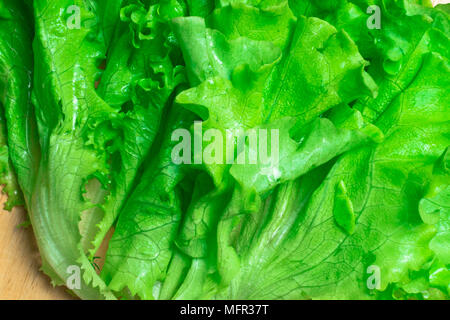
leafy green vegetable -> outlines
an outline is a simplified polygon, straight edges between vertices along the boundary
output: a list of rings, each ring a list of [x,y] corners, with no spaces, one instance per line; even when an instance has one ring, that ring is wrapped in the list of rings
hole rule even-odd
[[[1,175],[0,184],[4,186],[3,191],[8,197],[4,206],[4,210],[10,210],[16,206],[23,205],[23,197],[15,175],[13,167],[11,162],[9,158],[9,150],[8,148],[5,133],[6,135],[5,121],[2,116],[1,120],[0,130],[1,128],[0,141],[0,169]]]
[[[241,270],[242,275],[234,280],[224,297],[267,298],[271,297],[292,298],[302,296],[316,298],[340,298],[363,299],[374,293],[360,288],[353,283],[364,283],[364,275],[368,265],[377,265],[381,270],[381,290],[385,290],[390,283],[402,283],[411,271],[416,271],[433,258],[432,238],[440,235],[432,225],[421,221],[418,206],[428,182],[433,175],[430,167],[440,155],[438,150],[448,146],[449,117],[444,115],[449,102],[441,100],[448,85],[443,74],[448,73],[448,63],[440,56],[433,54],[427,57],[415,80],[376,122],[386,136],[386,140],[378,146],[363,148],[347,153],[337,161],[324,181],[314,192],[307,206],[295,213],[297,220],[290,229],[288,223],[278,232],[283,240],[279,247],[263,240],[255,241],[259,244],[252,250],[245,249],[242,255],[245,265]],[[351,202],[356,220],[354,232],[349,236],[349,227],[345,227],[344,209],[336,201],[343,195],[342,184],[346,186],[345,197]],[[426,152],[424,147],[431,141],[441,147]],[[421,107],[430,114],[425,121],[416,111]],[[281,199],[287,208],[292,198],[288,196]],[[448,248],[448,242],[438,238],[437,243]],[[444,225],[448,222],[444,212],[441,217]],[[267,265],[260,263],[267,260]],[[441,75],[435,73],[440,69]]]
[[[33,158],[39,156],[39,151],[36,139],[36,127],[34,115],[34,109],[31,103],[31,88],[32,84],[31,73],[33,66],[33,59],[31,47],[32,32],[29,20],[29,13],[26,7],[22,3],[14,1],[2,1],[0,8],[0,36],[2,40],[0,44],[0,97],[1,115],[1,156],[2,184],[6,184],[4,191],[9,195],[9,200],[5,207],[8,209],[23,202],[21,195],[23,191],[26,200],[30,202],[31,191],[39,161],[33,162]],[[13,163],[18,177],[16,181],[12,168]],[[21,183],[21,192],[17,186],[17,180]]]
[[[9,197],[6,207],[26,205],[42,258],[42,269],[56,285],[65,285],[82,299],[450,299],[450,178],[449,173],[450,119],[449,73],[450,23],[447,4],[433,8],[428,0],[357,0],[199,0],[44,0],[26,1],[0,0],[0,183]],[[74,270],[80,270],[79,286],[73,284]],[[106,259],[102,269],[98,265],[99,254]],[[98,253],[104,243],[107,252]]]

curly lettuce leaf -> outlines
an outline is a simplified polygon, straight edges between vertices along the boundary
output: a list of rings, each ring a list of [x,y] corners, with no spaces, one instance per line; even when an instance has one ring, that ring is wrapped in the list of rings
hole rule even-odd
[[[154,292],[154,286],[166,277],[166,270],[172,256],[173,240],[176,234],[182,215],[181,200],[177,192],[179,185],[185,174],[183,168],[173,163],[171,151],[175,143],[170,138],[170,133],[177,128],[184,128],[192,116],[176,108],[173,108],[168,119],[169,123],[164,130],[166,136],[160,146],[156,156],[145,169],[135,190],[132,192],[122,210],[115,229],[114,235],[110,241],[105,263],[101,276],[111,289],[117,292],[128,289],[134,297],[136,295],[143,299],[154,299],[158,297]]]
[[[99,149],[106,148],[111,155],[109,160],[112,164],[110,177],[111,183],[109,193],[101,207],[104,214],[99,223],[97,233],[90,247],[90,256],[93,257],[100,246],[105,236],[116,220],[119,214],[123,203],[135,185],[134,181],[138,176],[138,169],[143,163],[153,143],[160,128],[164,113],[170,103],[171,97],[176,87],[186,81],[183,69],[172,56],[173,51],[178,49],[168,42],[166,37],[171,31],[167,21],[175,15],[184,13],[175,9],[169,12],[164,9],[171,6],[163,1],[148,9],[150,13],[156,15],[148,18],[159,21],[153,26],[152,37],[141,42],[138,48],[132,45],[134,36],[127,30],[131,22],[126,19],[122,19],[124,23],[116,27],[116,33],[117,41],[110,46],[105,69],[102,73],[100,82],[97,89],[98,94],[110,106],[114,107],[120,116],[110,121],[103,121],[89,139]],[[144,10],[142,3],[132,10]]]
[[[102,31],[102,13],[117,10],[104,4],[98,8],[95,3],[75,2],[81,11],[81,22],[79,28],[69,28],[67,11],[73,1],[39,1],[34,3],[36,22],[36,36],[34,46],[35,58],[44,61],[35,66],[35,83],[43,84],[34,88],[38,124],[42,150],[42,157],[36,182],[34,200],[29,207],[31,218],[43,259],[43,269],[59,284],[64,282],[68,275],[66,270],[69,265],[81,265],[83,280],[82,287],[73,291],[82,298],[111,298],[115,297],[90,263],[104,237],[115,221],[128,195],[135,186],[135,180],[140,174],[139,168],[149,153],[159,129],[162,115],[173,90],[184,78],[170,59],[170,50],[164,47],[167,24],[158,20],[155,37],[139,39],[139,45],[128,47],[134,40],[134,33],[129,31],[129,21],[123,18],[122,25],[116,27],[115,35],[122,40],[109,43]],[[118,88],[123,79],[128,86],[114,95],[108,94]],[[107,51],[109,53],[104,70],[100,69]]]
[[[29,12],[25,5],[20,2],[4,0],[0,12],[0,101],[2,117],[1,125],[2,145],[2,179],[1,183],[5,185],[4,191],[10,196],[6,205],[7,209],[19,204],[23,204],[22,191],[26,201],[29,203],[39,161],[39,148],[36,136],[36,125],[34,119],[34,109],[31,103],[31,95],[33,59],[31,46],[32,36],[32,29]],[[17,182],[15,176],[17,173]]]
[[[245,37],[252,40],[269,41],[275,45],[283,49],[287,46],[295,23],[295,17],[290,9],[287,1],[280,1],[280,4],[265,8],[255,7],[251,5],[235,2],[223,7],[215,9],[208,21],[208,26],[217,30],[224,34],[230,40],[241,37]]]
[[[204,120],[203,127],[207,129],[218,129],[225,135],[227,130],[248,130],[284,117],[295,117],[298,126],[306,124],[335,105],[351,101],[359,96],[367,94],[375,94],[376,86],[371,78],[364,70],[366,63],[359,54],[357,48],[345,33],[341,33],[322,20],[305,18],[299,19],[290,43],[290,48],[279,58],[279,54],[270,41],[256,41],[245,38],[225,41],[223,34],[205,28],[203,20],[199,18],[182,18],[177,21],[177,34],[186,60],[192,86],[198,84],[201,79],[206,79],[198,85],[178,95],[176,102],[195,112]],[[215,182],[218,186],[223,183],[226,167],[218,165],[206,166],[213,176]],[[316,61],[309,66],[301,62],[305,60]],[[193,33],[199,39],[199,43],[191,41]],[[355,91],[357,86],[363,86],[364,90]],[[316,28],[321,30],[320,37],[317,36]],[[205,47],[205,50],[197,51],[198,46]],[[330,68],[333,64],[337,69]],[[245,50],[239,49],[243,45]]]
[[[273,224],[277,226],[281,215],[292,222],[284,228],[265,229],[259,233],[260,238],[253,238],[251,247],[239,246],[240,271],[227,289],[219,292],[218,298],[265,298],[364,299],[377,296],[379,291],[365,286],[368,279],[367,267],[378,266],[381,276],[379,289],[389,295],[391,284],[408,282],[411,278],[411,272],[419,271],[435,257],[429,245],[437,231],[435,227],[423,221],[419,213],[419,205],[432,174],[430,169],[450,142],[448,137],[449,119],[445,111],[449,101],[444,93],[448,85],[445,75],[449,70],[448,59],[437,54],[428,54],[414,81],[389,107],[376,123],[386,136],[385,141],[377,146],[362,148],[348,153],[338,159],[328,175],[303,208],[297,211],[288,210],[297,201],[295,197],[282,196],[262,227],[269,228]],[[335,215],[336,201],[342,197],[338,185],[346,186],[345,198],[351,201],[355,217],[354,231],[351,235],[343,231]],[[426,120],[418,114],[416,110],[422,110],[428,114]],[[425,147],[433,142],[433,148]]]
[[[268,130],[272,128],[281,128],[279,135],[280,142],[278,159],[269,156],[270,161],[266,163],[259,162],[255,165],[235,164],[231,167],[230,172],[243,188],[254,188],[256,192],[263,193],[268,191],[278,184],[294,180],[345,152],[362,145],[374,142],[379,142],[383,139],[383,135],[376,127],[371,125],[355,130],[344,128],[338,128],[327,118],[318,119],[303,127],[295,140],[291,137],[291,132],[297,120],[289,119],[272,122],[267,126],[262,126],[257,128]],[[259,145],[246,147],[246,153],[258,152]]]

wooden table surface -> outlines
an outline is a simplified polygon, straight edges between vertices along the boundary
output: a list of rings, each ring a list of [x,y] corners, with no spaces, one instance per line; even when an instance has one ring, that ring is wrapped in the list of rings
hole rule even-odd
[[[39,254],[31,227],[25,228],[17,226],[26,220],[26,211],[22,208],[16,208],[11,212],[0,210],[0,300],[11,299],[35,300],[38,299],[48,300],[63,299],[75,299],[62,287],[53,288],[48,277],[39,271],[40,265]],[[433,4],[442,3],[450,3],[450,0],[433,0]],[[0,194],[0,208],[2,208],[5,197]]]

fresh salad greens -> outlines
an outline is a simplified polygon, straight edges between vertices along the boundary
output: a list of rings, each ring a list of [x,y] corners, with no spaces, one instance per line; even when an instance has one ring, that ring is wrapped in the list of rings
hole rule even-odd
[[[82,299],[450,299],[450,30],[449,5],[434,6],[426,0],[0,0],[0,182],[9,197],[6,208],[26,206],[42,258],[42,269],[56,285],[65,285]],[[100,268],[97,263],[99,253],[106,263]],[[107,246],[106,254],[99,251],[102,244]]]

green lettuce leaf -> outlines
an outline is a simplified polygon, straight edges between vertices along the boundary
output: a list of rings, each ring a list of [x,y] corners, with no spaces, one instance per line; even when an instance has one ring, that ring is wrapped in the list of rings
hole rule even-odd
[[[10,196],[5,208],[10,209],[15,205],[24,204],[22,198],[22,190],[26,201],[30,201],[34,181],[39,161],[39,148],[36,135],[36,126],[34,118],[34,109],[31,103],[31,95],[33,60],[31,45],[32,37],[32,30],[29,11],[21,2],[11,1],[3,1],[0,13],[0,102],[2,106],[1,134],[2,184],[6,185],[4,191]],[[21,190],[17,187],[20,182]],[[14,174],[17,173],[17,182]]]
[[[444,112],[449,100],[443,95],[448,85],[443,75],[448,73],[448,59],[436,54],[429,54],[414,81],[390,106],[376,123],[386,136],[385,141],[378,146],[362,148],[348,153],[341,157],[332,168],[327,177],[301,210],[289,210],[298,200],[294,197],[284,196],[274,205],[283,211],[269,211],[263,227],[279,226],[279,214],[292,222],[275,229],[275,233],[264,230],[259,233],[261,238],[252,240],[252,246],[239,246],[240,272],[231,282],[230,287],[218,294],[219,298],[264,298],[365,299],[377,294],[378,290],[387,290],[390,284],[409,280],[411,272],[418,271],[433,259],[433,238],[441,234],[445,224],[437,232],[435,227],[423,221],[419,212],[419,204],[426,191],[434,163],[449,144],[448,130],[449,124],[448,114]],[[342,231],[342,211],[334,212],[342,206],[335,203],[344,196],[351,205],[355,220],[354,230],[352,234]],[[380,269],[380,287],[372,289],[366,285],[371,265]],[[430,115],[425,119],[417,114],[418,108]],[[433,148],[425,148],[431,141],[435,144]],[[442,221],[448,221],[443,212]],[[346,186],[343,194],[340,186]]]
[[[43,269],[59,284],[68,277],[66,270],[70,265],[81,265],[83,281],[82,288],[74,290],[79,296],[87,298],[114,297],[105,283],[97,274],[91,262],[107,231],[111,228],[139,173],[139,168],[146,158],[155,139],[161,120],[161,116],[173,90],[184,78],[170,60],[168,49],[162,46],[167,40],[161,36],[168,28],[166,23],[158,21],[154,31],[159,33],[153,37],[140,37],[137,44],[134,31],[129,28],[130,21],[123,19],[123,24],[116,28],[116,36],[124,40],[111,43],[109,49],[103,35],[97,10],[110,10],[108,6],[97,8],[94,3],[88,6],[82,1],[76,3],[81,11],[81,27],[69,28],[68,22],[70,1],[64,2],[40,1],[34,3],[37,36],[34,43],[35,56],[45,62],[35,66],[35,83],[43,84],[34,88],[42,156],[35,188],[36,199],[30,206],[31,218],[43,259]],[[124,81],[128,86],[114,95],[109,94],[110,90],[116,90]],[[109,54],[105,70],[99,69],[108,49]]]

